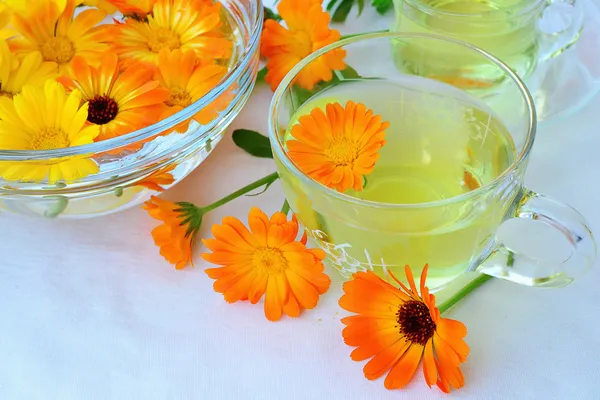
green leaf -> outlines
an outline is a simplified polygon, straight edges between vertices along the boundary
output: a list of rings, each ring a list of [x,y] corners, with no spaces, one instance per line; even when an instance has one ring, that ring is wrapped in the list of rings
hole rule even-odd
[[[357,79],[362,78],[358,73],[356,70],[349,66],[347,66],[344,70],[340,71],[340,73],[343,77],[345,79]]]
[[[265,136],[255,131],[243,129],[234,130],[232,137],[235,144],[239,147],[255,157],[268,158],[273,158],[272,152],[269,139]]]
[[[364,0],[357,0],[358,8],[358,15],[359,17],[362,13],[364,9],[365,4]]]
[[[327,12],[328,11],[331,11],[335,5],[338,1],[339,0],[330,0],[326,7]]]
[[[265,20],[268,19],[272,19],[279,22],[280,21],[282,20],[281,16],[268,7],[265,6],[264,9],[265,16]]]
[[[384,14],[393,7],[393,0],[372,0],[372,6],[376,8],[377,12],[382,15]]]
[[[258,71],[257,75],[256,80],[257,83],[266,81],[265,80],[265,79],[267,72],[267,68],[266,66],[264,67]]]
[[[342,0],[342,1],[337,7],[333,15],[332,16],[332,21],[335,22],[344,22],[346,19],[354,4],[354,0]]]

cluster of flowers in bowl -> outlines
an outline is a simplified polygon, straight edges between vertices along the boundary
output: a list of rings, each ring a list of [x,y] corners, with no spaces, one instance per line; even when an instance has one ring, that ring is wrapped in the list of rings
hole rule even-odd
[[[36,208],[42,196],[66,204],[54,215],[62,214],[67,204],[72,203],[66,215],[92,216],[140,203],[144,197],[138,193],[140,188],[159,191],[183,178],[205,158],[222,135],[228,122],[239,112],[253,85],[258,63],[258,40],[262,16],[244,12],[246,19],[236,20],[230,16],[246,5],[232,0],[82,0],[5,0],[0,5],[0,194],[3,208],[23,214]],[[83,198],[90,199],[109,192],[121,199],[115,204],[108,204],[105,199],[94,204],[75,204]],[[139,151],[153,141],[158,143],[144,153]],[[182,172],[174,177],[173,170],[183,164]],[[137,190],[124,196],[123,189],[133,188]],[[160,142],[167,136],[176,136],[167,143]],[[42,206],[43,215],[48,216],[48,206]],[[138,153],[131,160],[123,158]]]

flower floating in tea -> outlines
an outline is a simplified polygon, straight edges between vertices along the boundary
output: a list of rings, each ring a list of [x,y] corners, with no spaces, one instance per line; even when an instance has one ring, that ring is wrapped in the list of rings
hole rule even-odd
[[[264,26],[261,47],[261,54],[267,58],[267,71],[265,79],[274,91],[284,77],[297,63],[310,54],[317,50],[335,42],[340,39],[340,33],[336,30],[329,28],[330,15],[322,9],[322,1],[316,0],[305,1],[301,0],[281,0],[278,5],[278,10],[287,28],[272,19],[266,19]],[[345,50],[339,49],[327,53],[314,61],[299,73],[295,83],[305,89],[312,90],[315,85],[322,81],[330,81],[333,77],[333,70],[345,70]]]
[[[447,394],[452,388],[461,388],[464,384],[464,378],[459,365],[466,361],[470,349],[463,339],[467,333],[467,329],[461,322],[441,317],[433,296],[425,285],[428,267],[423,268],[420,283],[420,295],[410,268],[406,265],[405,272],[409,288],[389,273],[401,288],[391,285],[370,271],[356,273],[351,280],[343,284],[344,294],[338,302],[341,307],[358,315],[347,317],[341,320],[346,326],[342,333],[346,344],[357,348],[351,352],[351,358],[356,361],[370,360],[363,369],[366,378],[372,380],[380,377],[387,373],[384,384],[387,389],[403,388],[412,379],[422,359],[424,377],[428,386],[436,385]]]
[[[363,176],[371,173],[379,156],[379,151],[385,143],[385,131],[388,127],[389,123],[381,121],[381,117],[376,115],[362,104],[348,101],[344,108],[338,103],[330,103],[326,105],[325,112],[320,108],[316,107],[309,114],[301,116],[296,124],[291,127],[291,135],[293,139],[287,140],[288,154],[291,160],[305,173],[320,183],[340,192],[344,192],[350,188],[360,192],[363,188]]]
[[[215,280],[214,290],[223,294],[226,301],[231,303],[247,299],[254,305],[265,295],[264,309],[266,317],[271,321],[278,321],[284,313],[291,317],[298,317],[302,310],[315,308],[320,296],[328,291],[331,281],[325,273],[322,261],[326,255],[321,249],[307,249],[306,244],[306,233],[298,242],[299,224],[294,216],[290,221],[283,212],[275,212],[270,218],[258,208],[251,208],[248,218],[249,229],[235,217],[224,217],[222,225],[213,225],[212,232],[216,239],[203,240],[205,246],[213,252],[201,255],[208,262],[221,265],[223,267],[206,269],[208,276]]]

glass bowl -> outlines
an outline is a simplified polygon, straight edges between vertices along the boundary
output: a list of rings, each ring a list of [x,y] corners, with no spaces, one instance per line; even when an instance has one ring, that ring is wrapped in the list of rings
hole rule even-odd
[[[200,99],[181,111],[146,128],[118,137],[90,144],[70,148],[39,151],[0,150],[0,164],[4,162],[41,163],[50,164],[75,158],[92,158],[99,166],[99,172],[73,182],[60,182],[54,183],[9,181],[0,178],[0,210],[26,216],[57,218],[89,218],[117,212],[141,204],[152,195],[172,187],[183,179],[205,160],[222,138],[228,126],[241,110],[253,89],[258,69],[259,55],[259,43],[263,20],[263,10],[261,1],[229,0],[219,0],[229,15],[234,32],[234,54],[231,69],[218,85]],[[192,119],[184,133],[175,132],[173,128],[180,127],[182,122],[190,120],[192,116],[209,106],[224,94],[229,104],[208,124],[201,125]]]

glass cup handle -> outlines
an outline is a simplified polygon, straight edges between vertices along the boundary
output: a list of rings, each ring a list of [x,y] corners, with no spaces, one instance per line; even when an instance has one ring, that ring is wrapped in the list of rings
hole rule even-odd
[[[546,0],[547,4],[538,22],[538,28],[541,34],[540,39],[540,60],[543,61],[559,55],[578,40],[583,24],[584,14],[580,0]]]
[[[536,259],[523,254],[511,252],[497,237],[494,245],[496,246],[476,270],[482,273],[528,286],[543,287],[562,287],[568,285],[576,278],[582,275],[592,266],[596,258],[597,250],[593,235],[582,215],[574,209],[549,198],[534,192],[527,190],[517,205],[514,215],[515,218],[529,219],[543,222],[563,235],[571,245],[571,255],[562,262],[550,262]]]

